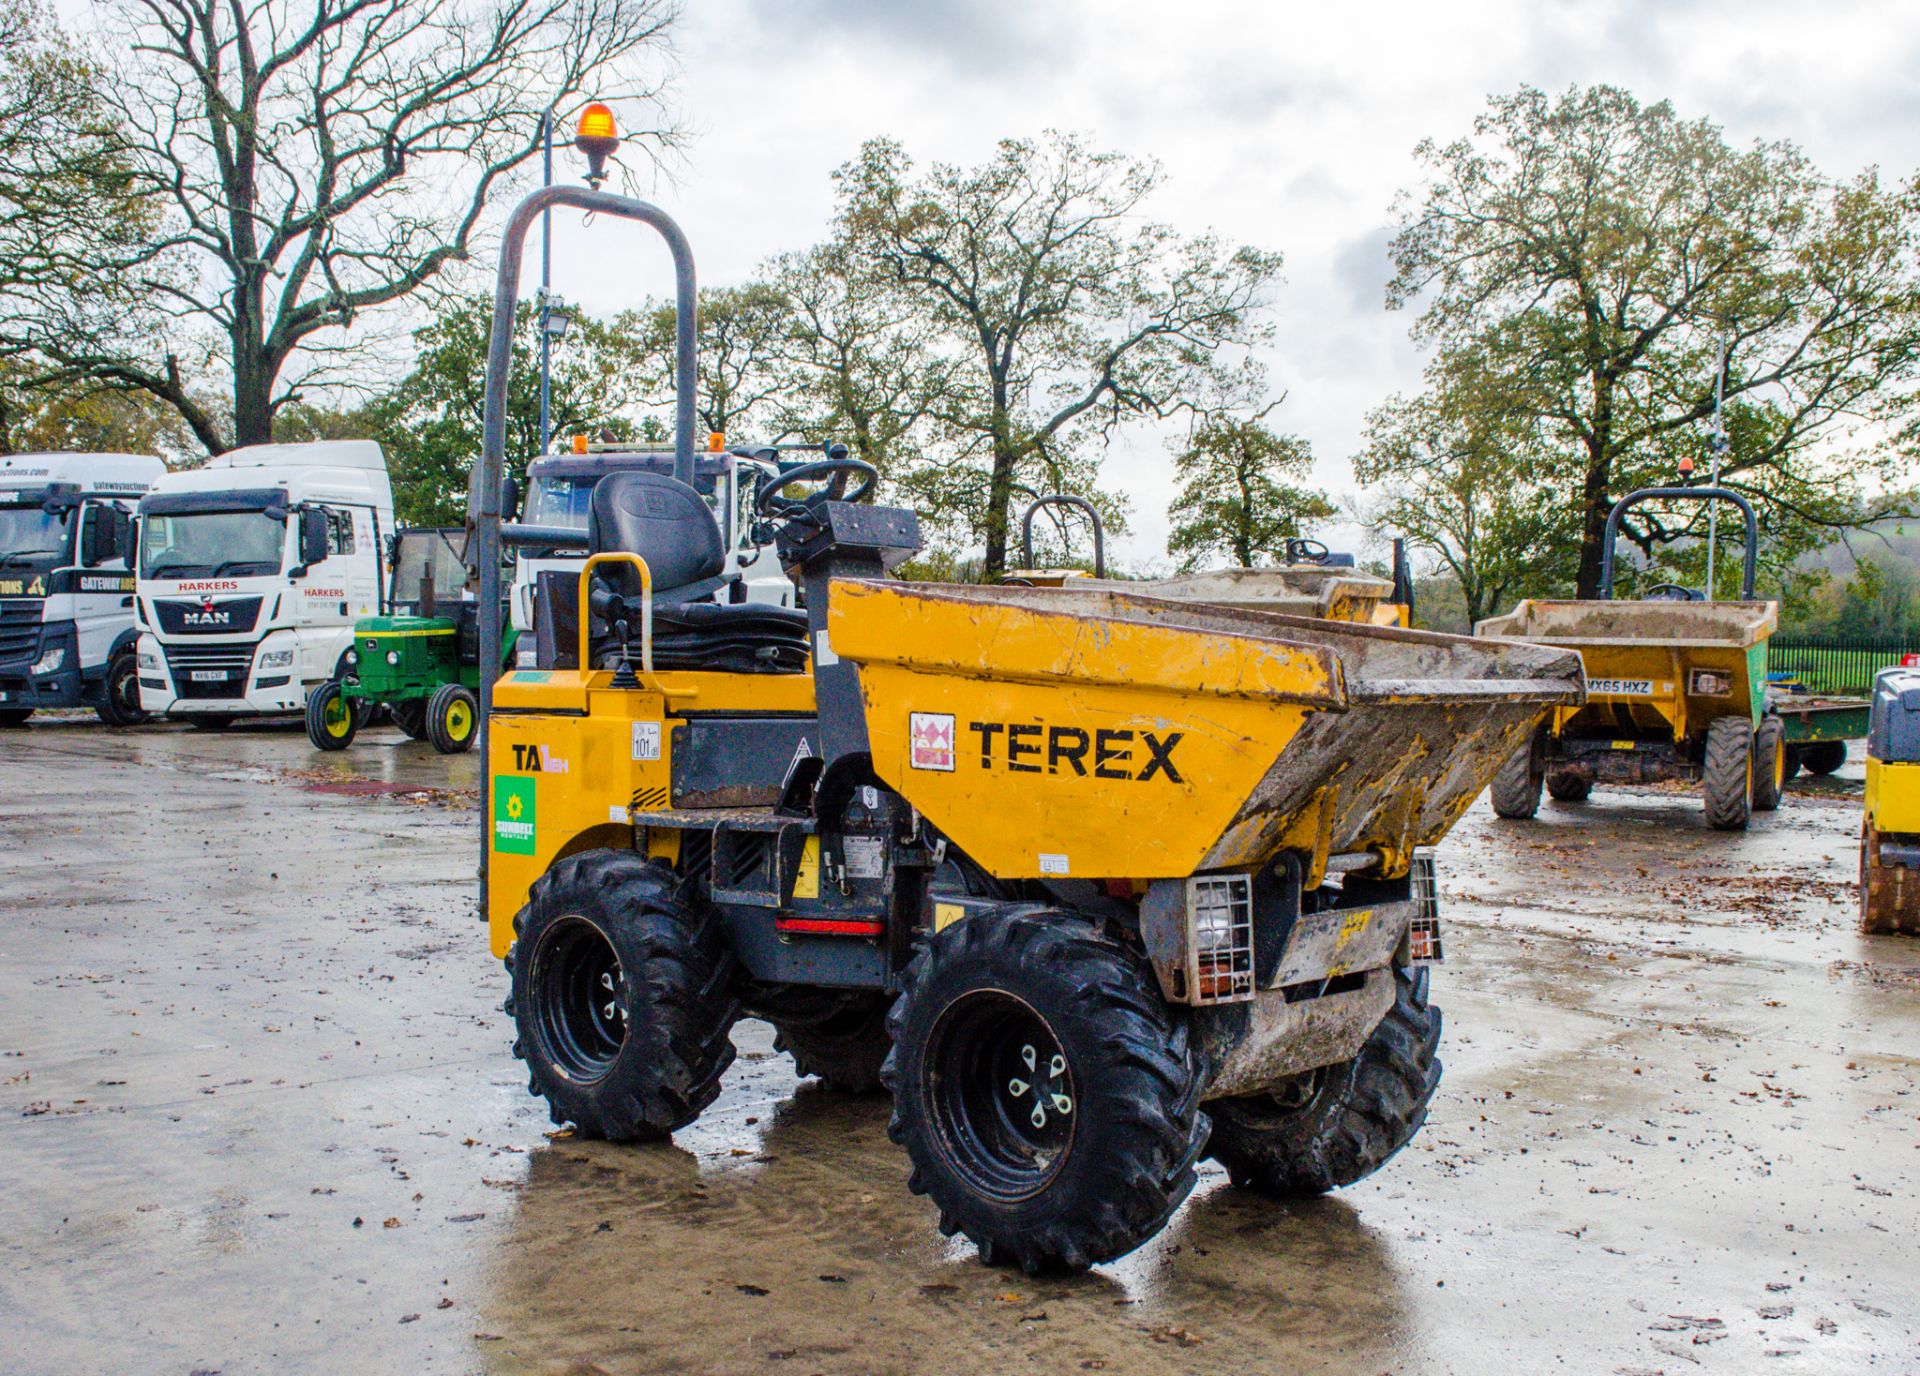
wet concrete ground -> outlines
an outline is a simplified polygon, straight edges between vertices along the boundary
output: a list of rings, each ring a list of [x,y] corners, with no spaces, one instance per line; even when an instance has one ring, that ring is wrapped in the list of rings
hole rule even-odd
[[[1448,958],[1434,985],[1447,1016],[1445,1079],[1423,1135],[1374,1179],[1329,1199],[1288,1208],[1232,1191],[1215,1168],[1159,1240],[1121,1263],[1066,1282],[987,1270],[940,1237],[884,1132],[885,1106],[800,1086],[763,1025],[742,1023],[724,1097],[672,1146],[633,1148],[555,1138],[509,1055],[501,973],[472,914],[474,765],[377,730],[340,757],[315,754],[298,730],[134,731],[38,720],[0,748],[0,1368],[10,1372],[1036,1372],[1920,1372],[1920,1245],[1913,1222],[1920,1147],[1920,943],[1854,933],[1857,784],[1801,786],[1743,836],[1708,833],[1693,795],[1603,790],[1581,808],[1546,803],[1536,824],[1500,823],[1480,804],[1441,852]]]

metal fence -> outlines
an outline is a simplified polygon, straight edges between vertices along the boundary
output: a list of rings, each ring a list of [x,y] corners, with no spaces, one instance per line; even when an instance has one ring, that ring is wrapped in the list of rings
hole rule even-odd
[[[1771,672],[1796,672],[1812,691],[1848,695],[1865,695],[1870,691],[1874,676],[1878,669],[1900,664],[1904,655],[1920,654],[1920,640],[1904,637],[1875,637],[1776,635],[1769,641],[1768,666]]]

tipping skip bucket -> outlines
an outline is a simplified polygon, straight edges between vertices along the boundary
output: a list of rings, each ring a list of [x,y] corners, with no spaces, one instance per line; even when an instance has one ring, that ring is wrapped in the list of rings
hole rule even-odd
[[[1567,651],[1100,591],[1047,588],[985,588],[852,580],[835,584],[826,652],[859,665],[874,770],[974,859],[1001,877],[1164,878],[1258,864],[1283,848],[1300,852],[1315,883],[1330,856],[1372,852],[1387,878],[1405,873],[1413,850],[1443,836],[1551,707],[1578,704],[1583,694],[1579,657]]]

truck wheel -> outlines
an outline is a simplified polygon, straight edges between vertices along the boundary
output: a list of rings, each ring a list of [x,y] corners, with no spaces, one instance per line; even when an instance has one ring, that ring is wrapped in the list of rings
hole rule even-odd
[[[411,699],[389,704],[389,712],[395,724],[410,738],[417,741],[427,739],[427,702],[420,699]]]
[[[965,1232],[987,1264],[1016,1263],[1029,1273],[1052,1269],[1078,1270],[1125,1255],[1156,1233],[1192,1189],[1209,1122],[1199,1107],[1203,1067],[1186,1029],[1158,995],[1152,973],[1133,953],[1066,912],[960,920],[931,938],[908,966],[905,989],[889,1017],[894,1044],[881,1073],[895,1100],[888,1134],[905,1147],[914,1165],[908,1186],[937,1205],[943,1235]]]
[[[1728,716],[1716,719],[1709,724],[1703,761],[1702,786],[1707,821],[1712,828],[1719,830],[1743,830],[1748,826],[1751,804],[1754,730],[1750,721],[1743,717]]]
[[[1819,741],[1800,747],[1801,760],[1810,772],[1821,775],[1831,775],[1846,763],[1847,748],[1845,741]]]
[[[1429,971],[1395,967],[1396,1002],[1354,1059],[1297,1076],[1275,1093],[1210,1101],[1207,1107],[1215,1125],[1207,1152],[1226,1167],[1233,1184],[1281,1197],[1315,1195],[1358,1182],[1378,1169],[1419,1132],[1443,1071],[1437,1053],[1442,1023],[1440,1011],[1429,1002]]]
[[[476,696],[462,685],[448,683],[435,690],[426,707],[427,738],[436,750],[443,754],[463,753],[471,747],[477,732],[478,706]]]
[[[5,709],[0,711],[0,728],[16,728],[24,726],[32,716],[34,709]]]
[[[310,741],[317,749],[330,752],[342,750],[352,742],[358,728],[358,719],[350,701],[344,697],[342,686],[338,680],[325,680],[308,693],[305,710],[305,725]]]
[[[1865,934],[1920,933],[1920,873],[1901,865],[1881,863],[1880,834],[1870,823],[1864,823],[1861,844],[1859,889],[1860,897],[1860,930]]]
[[[104,684],[101,704],[95,710],[102,723],[116,728],[144,724],[150,717],[141,707],[136,654],[131,650],[123,650],[111,659]]]
[[[1786,749],[1784,739],[1784,724],[1777,716],[1765,716],[1754,734],[1753,743],[1752,788],[1751,805],[1755,811],[1769,812],[1778,809],[1785,781]]]
[[[1531,818],[1536,814],[1541,797],[1542,774],[1534,765],[1532,744],[1528,743],[1502,765],[1491,786],[1492,803],[1496,814],[1503,818],[1518,820]]]
[[[886,1022],[891,1000],[883,996],[855,997],[834,1000],[815,1016],[799,1018],[783,1012],[775,1022],[777,1031],[774,1048],[792,1055],[799,1077],[817,1077],[830,1089],[849,1094],[871,1094],[881,1089],[881,1068],[891,1045]]]
[[[1590,795],[1592,787],[1591,780],[1579,774],[1560,770],[1551,770],[1546,773],[1545,782],[1546,791],[1557,801],[1577,803],[1585,801]]]
[[[529,1065],[529,1093],[546,1098],[555,1124],[571,1123],[582,1135],[616,1140],[657,1140],[690,1123],[719,1095],[721,1076],[736,1056],[729,1035],[740,1009],[732,990],[735,963],[717,915],[684,902],[672,870],[629,851],[596,849],[560,860],[532,886],[528,903],[515,919],[516,940],[507,957],[517,1035],[513,1053]]]

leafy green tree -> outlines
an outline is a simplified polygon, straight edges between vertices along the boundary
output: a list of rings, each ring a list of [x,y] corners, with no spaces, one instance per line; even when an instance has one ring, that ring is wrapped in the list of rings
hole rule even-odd
[[[1286,540],[1302,535],[1308,523],[1334,515],[1336,509],[1324,494],[1304,485],[1311,473],[1312,455],[1308,442],[1296,436],[1277,434],[1264,423],[1265,412],[1245,419],[1219,413],[1200,419],[1175,457],[1175,475],[1179,488],[1170,512],[1174,524],[1166,547],[1186,572],[1218,559],[1240,568],[1281,561]]]
[[[136,199],[154,227],[136,239],[72,236],[57,277],[40,276],[7,294],[0,316],[0,344],[36,360],[48,375],[147,392],[178,412],[208,452],[272,439],[276,414],[337,377],[354,324],[370,313],[406,300],[470,258],[491,202],[540,149],[541,115],[565,93],[594,89],[629,113],[660,113],[662,82],[646,76],[676,9],[668,0],[323,0],[118,0],[95,7],[107,38],[92,95],[102,112],[106,189]],[[673,134],[663,127],[629,136],[645,148]],[[34,224],[57,223],[36,207]]]
[[[398,517],[407,524],[455,525],[463,521],[469,474],[481,442],[491,298],[472,296],[449,299],[437,317],[414,334],[420,351],[414,368],[395,388],[370,400],[353,418],[361,433],[379,440],[387,451]],[[648,355],[642,320],[630,316],[607,322],[580,313],[552,348],[550,406],[552,434],[562,438],[575,434],[630,439],[647,432],[635,417],[651,400],[650,374],[658,368]],[[508,394],[506,455],[509,474],[523,481],[527,463],[539,452],[539,392],[537,308],[522,302],[517,312]]]
[[[936,446],[896,479],[935,520],[969,539],[983,539],[988,576],[1006,568],[1011,508],[1020,490],[1091,492],[1101,443],[1130,419],[1178,414],[1221,352],[1265,337],[1258,312],[1279,271],[1279,255],[1206,237],[1186,238],[1143,216],[1145,202],[1162,180],[1157,165],[1087,148],[1069,135],[1051,134],[1040,140],[1004,140],[988,162],[971,170],[936,163],[919,175],[900,144],[876,138],[835,174],[840,193],[836,247],[876,291],[887,290],[950,366],[927,415]]]
[[[1427,186],[1402,200],[1388,305],[1421,309],[1413,335],[1436,349],[1444,374],[1483,373],[1466,392],[1524,405],[1539,427],[1528,439],[1550,462],[1540,475],[1557,505],[1575,513],[1580,545],[1574,585],[1583,597],[1598,590],[1604,524],[1613,501],[1631,488],[1674,479],[1681,455],[1702,456],[1724,341],[1730,444],[1722,478],[1776,513],[1775,531],[1792,543],[1794,524],[1825,532],[1882,518],[1887,505],[1867,495],[1898,475],[1899,454],[1869,434],[1850,431],[1910,389],[1920,357],[1920,280],[1913,237],[1920,187],[1884,187],[1871,169],[1845,181],[1826,177],[1788,142],[1733,148],[1711,122],[1682,120],[1666,102],[1643,106],[1624,90],[1603,86],[1551,96],[1530,86],[1492,101],[1467,138],[1418,146]],[[1697,536],[1696,524],[1634,522],[1628,536],[1648,548]]]

